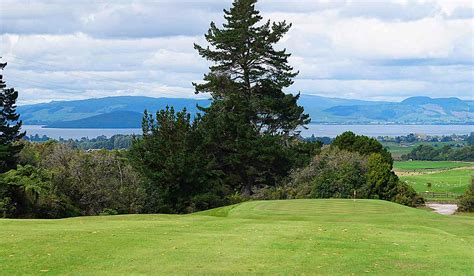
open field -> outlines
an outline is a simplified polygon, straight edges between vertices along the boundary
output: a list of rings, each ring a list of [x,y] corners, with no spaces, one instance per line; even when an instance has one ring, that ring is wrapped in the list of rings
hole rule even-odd
[[[408,161],[404,162],[394,162],[394,169],[401,179],[405,181],[409,184],[419,193],[429,192],[440,193],[448,193],[447,196],[438,195],[434,197],[428,194],[424,194],[425,199],[429,201],[437,201],[454,202],[456,198],[467,190],[471,180],[471,175],[474,175],[473,163],[466,162],[444,161]],[[431,187],[428,187],[428,183],[431,183]]]
[[[388,142],[383,142],[382,145],[388,149],[394,158],[400,158],[402,155],[410,153],[417,145],[418,144],[403,144]]]
[[[142,273],[155,274],[184,273],[268,273],[347,274],[356,273],[445,275],[449,274],[466,275],[472,273],[474,266],[474,216],[444,216],[383,201],[364,200],[288,200],[284,201],[254,201],[189,215],[136,215],[101,217],[85,217],[57,220],[0,220],[0,267],[3,274],[75,273],[106,274]]]
[[[474,169],[458,169],[454,170],[441,171],[434,173],[429,173],[417,175],[407,176],[402,176],[401,179],[406,181],[418,192],[423,192],[427,191],[434,192],[448,192],[460,194],[464,193],[467,189],[469,185],[471,180],[471,176],[474,172]],[[427,188],[427,183],[431,183],[431,188]]]
[[[401,162],[394,162],[394,171],[412,171],[421,172],[437,170],[445,170],[464,167],[474,167],[474,163],[467,162],[447,161],[405,161]]]

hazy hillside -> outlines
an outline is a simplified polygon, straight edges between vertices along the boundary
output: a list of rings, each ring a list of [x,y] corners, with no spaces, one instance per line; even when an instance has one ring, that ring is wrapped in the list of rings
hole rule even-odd
[[[462,124],[474,122],[474,105],[469,101],[464,101],[457,98],[442,98],[434,99],[427,97],[411,97],[399,103],[382,103],[370,106],[366,105],[337,106],[326,109],[324,112],[340,118],[344,118],[348,121],[357,122],[380,122],[403,123],[457,123]]]
[[[19,106],[18,110],[25,124],[50,124],[54,122],[70,121],[113,112],[118,111],[131,111],[141,113],[146,109],[154,112],[167,106],[172,106],[178,110],[185,108],[193,114],[197,111],[196,105],[208,106],[209,100],[190,99],[180,98],[157,98],[137,96],[121,96],[119,97],[110,97],[71,101],[54,101],[49,103],[45,103],[33,105]]]
[[[302,95],[299,102],[304,106],[306,112],[310,114],[313,123],[338,124],[376,124],[387,123],[410,124],[474,124],[474,101],[464,101],[457,98],[444,98],[434,99],[427,97],[413,97],[400,102],[367,101],[324,97],[307,95]],[[158,98],[131,96],[126,96],[70,101],[54,102],[18,107],[21,117],[25,124],[42,124],[57,128],[131,128],[140,127],[141,115],[145,109],[154,112],[167,106],[174,106],[176,110],[186,109],[193,114],[198,111],[197,105],[208,106],[211,101],[204,99],[167,98]]]
[[[143,114],[138,112],[130,111],[114,111],[109,113],[97,115],[91,117],[70,121],[53,122],[45,127],[52,128],[136,128],[141,126],[141,123]]]

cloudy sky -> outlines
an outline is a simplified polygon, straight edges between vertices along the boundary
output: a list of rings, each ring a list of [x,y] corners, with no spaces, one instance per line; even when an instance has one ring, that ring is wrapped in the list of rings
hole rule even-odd
[[[211,20],[222,24],[222,9],[230,7],[230,0],[146,0],[136,1],[0,0],[0,57],[9,63],[3,73],[8,85],[20,90],[20,104],[123,95],[143,95],[157,97],[195,97],[191,82],[201,80],[209,65],[197,55],[193,48],[193,43],[205,44],[203,37]],[[278,47],[285,47],[293,54],[289,62],[300,72],[295,83],[287,92],[373,100],[399,100],[416,95],[473,99],[474,91],[474,7],[470,0],[408,1],[355,0],[351,1],[309,0],[260,0],[257,6],[264,18],[276,21],[285,20],[293,23],[292,29]]]

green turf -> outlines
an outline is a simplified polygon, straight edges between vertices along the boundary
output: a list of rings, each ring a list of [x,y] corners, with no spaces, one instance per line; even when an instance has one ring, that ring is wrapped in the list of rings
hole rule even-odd
[[[409,184],[418,192],[423,192],[427,191],[434,192],[448,192],[460,194],[464,193],[467,189],[471,180],[471,177],[474,173],[474,169],[458,169],[454,170],[450,170],[433,173],[428,173],[420,175],[409,176],[405,176],[399,177],[405,181]],[[428,182],[432,184],[431,188],[426,187]]]
[[[84,217],[60,220],[0,220],[0,268],[3,274],[38,274],[42,272],[53,274],[189,274],[258,273],[281,274],[355,274],[372,273],[382,275],[392,274],[467,275],[474,271],[474,217],[464,216],[443,216],[424,210],[410,208],[388,202],[371,200],[289,200],[285,201],[255,201],[190,215],[138,215],[103,217]]]
[[[449,161],[405,161],[401,162],[394,162],[394,169],[400,171],[421,171],[440,170],[457,168],[464,167],[474,167],[474,163],[465,162]]]
[[[409,145],[399,144],[397,143],[386,142],[382,143],[382,145],[389,150],[392,155],[399,156],[410,153],[416,146],[411,144]]]

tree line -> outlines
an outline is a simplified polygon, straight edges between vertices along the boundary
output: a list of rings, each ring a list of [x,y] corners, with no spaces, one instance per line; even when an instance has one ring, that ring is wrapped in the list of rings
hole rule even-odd
[[[389,142],[403,144],[409,144],[417,142],[428,142],[437,143],[442,142],[444,143],[453,142],[452,145],[462,145],[464,141],[468,145],[474,145],[474,133],[460,135],[454,134],[451,135],[433,136],[418,135],[411,133],[403,136],[390,137],[392,136],[380,136],[376,138],[381,142]]]
[[[21,142],[22,149],[18,154],[16,168],[2,174],[0,180],[0,214],[4,217],[33,218],[56,218],[86,215],[101,215],[143,213],[187,213],[250,200],[313,198],[368,198],[388,200],[411,206],[422,204],[424,200],[417,196],[413,189],[398,179],[391,169],[392,161],[390,154],[374,139],[347,132],[337,137],[331,145],[295,140],[281,157],[289,162],[280,167],[273,163],[274,172],[266,172],[268,178],[262,180],[258,186],[252,186],[249,194],[242,191],[242,186],[227,180],[227,176],[209,159],[196,149],[201,140],[194,138],[187,140],[161,129],[159,134],[135,140],[133,149],[126,151],[103,150],[88,152],[54,141],[42,143]],[[167,126],[177,132],[177,113],[173,123]],[[196,134],[189,132],[189,139]],[[178,131],[182,136],[186,131]],[[275,157],[263,156],[267,159]],[[282,171],[278,168],[288,168]]]
[[[116,134],[109,137],[104,135],[98,136],[94,138],[83,137],[80,139],[68,139],[60,138],[55,141],[66,144],[73,148],[85,150],[90,150],[105,149],[110,150],[125,149],[129,149],[131,146],[133,138],[133,135]],[[45,142],[56,140],[46,135],[41,136],[37,134],[23,137],[24,140],[32,142]]]
[[[419,145],[413,149],[410,153],[401,156],[403,160],[415,160],[438,161],[459,161],[474,162],[474,145],[467,145],[463,147],[459,148],[455,148],[448,145],[444,146],[440,148],[436,148],[431,145]]]
[[[204,93],[210,95],[212,102],[209,107],[199,107],[200,113],[193,118],[185,109],[177,111],[172,107],[154,112],[145,111],[142,124],[143,136],[134,138],[128,151],[109,151],[85,152],[63,144],[48,142],[42,144],[20,143],[19,127],[8,127],[11,135],[2,140],[2,147],[6,147],[7,158],[2,157],[2,168],[0,180],[0,212],[6,217],[65,217],[69,216],[126,213],[187,213],[253,199],[316,198],[374,198],[393,201],[412,206],[422,202],[413,189],[400,181],[392,171],[393,161],[390,154],[377,140],[347,132],[336,138],[330,146],[322,146],[321,142],[301,141],[298,131],[311,121],[298,104],[299,94],[286,94],[283,90],[289,87],[298,73],[288,64],[289,52],[273,48],[289,30],[291,23],[264,21],[255,7],[256,0],[235,0],[229,10],[224,10],[225,23],[220,28],[212,22],[206,36],[207,46],[193,45],[200,55],[212,63],[202,82],[193,84],[197,94]],[[21,125],[17,115],[10,115],[2,125],[7,127],[11,121]],[[14,101],[3,111],[14,113]]]

